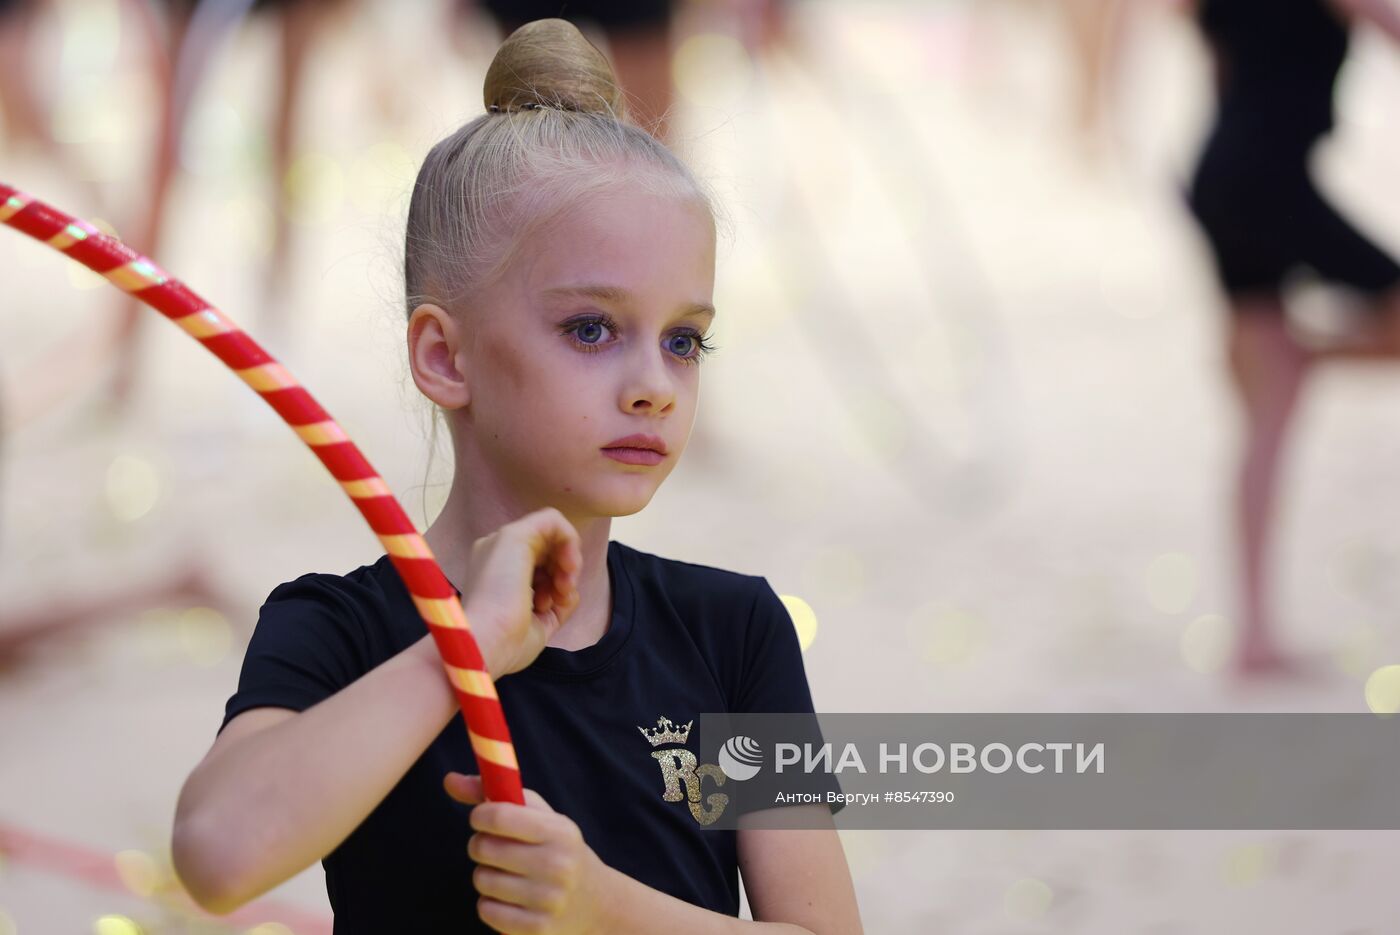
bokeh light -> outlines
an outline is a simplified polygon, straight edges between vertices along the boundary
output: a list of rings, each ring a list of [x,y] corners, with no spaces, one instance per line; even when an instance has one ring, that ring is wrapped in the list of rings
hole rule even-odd
[[[1191,556],[1180,552],[1170,552],[1156,556],[1148,565],[1145,584],[1148,598],[1153,607],[1162,613],[1175,614],[1185,611],[1195,599],[1198,579],[1197,564]]]
[[[385,140],[369,146],[354,159],[349,169],[350,195],[354,208],[366,216],[399,217],[401,213],[405,215],[417,168],[413,157],[404,147],[393,141]]]
[[[93,924],[93,935],[146,935],[145,930],[133,920],[127,917],[113,914],[99,917]]]
[[[1205,614],[1197,617],[1184,628],[1179,641],[1179,648],[1183,660],[1190,669],[1201,674],[1213,674],[1223,669],[1232,645],[1232,636],[1228,619],[1218,614]]]
[[[179,158],[182,166],[197,176],[217,177],[231,175],[240,168],[240,163],[245,160],[250,140],[254,138],[251,127],[234,104],[224,100],[203,101],[190,115],[190,124],[182,137]]]
[[[779,595],[792,620],[797,633],[801,649],[805,651],[814,641],[818,627],[817,619],[814,611],[806,601],[794,595]]]
[[[1393,664],[1381,667],[1372,672],[1365,683],[1365,699],[1370,710],[1378,715],[1388,716],[1400,711],[1400,665]]]
[[[127,522],[135,521],[150,512],[159,498],[160,490],[160,481],[155,469],[148,460],[134,455],[124,454],[116,457],[107,468],[105,489],[107,504],[113,515],[120,520]]]
[[[1010,885],[1004,894],[1003,905],[1008,915],[1018,919],[1036,919],[1044,915],[1053,903],[1053,890],[1046,882],[1035,878],[1023,878]]]
[[[312,226],[329,222],[337,216],[345,202],[345,174],[338,162],[327,154],[312,151],[303,153],[296,157],[287,172],[283,185],[288,218],[300,224]]]
[[[117,872],[125,886],[133,893],[148,900],[159,888],[164,876],[157,862],[148,854],[141,850],[122,850],[114,856],[114,862]]]
[[[1236,886],[1247,886],[1255,883],[1272,874],[1276,861],[1276,851],[1270,846],[1258,843],[1251,843],[1231,847],[1227,851],[1221,863],[1221,874],[1226,883]]]
[[[248,929],[242,935],[295,935],[294,931],[284,924],[275,922],[265,922]]]
[[[978,616],[962,608],[932,601],[919,609],[908,619],[907,634],[910,644],[922,660],[945,666],[957,665],[969,661],[979,649],[983,639],[984,624]]]
[[[232,630],[225,616],[217,610],[206,607],[193,607],[182,612],[178,619],[180,643],[185,654],[199,666],[215,666],[226,657],[232,647]]]

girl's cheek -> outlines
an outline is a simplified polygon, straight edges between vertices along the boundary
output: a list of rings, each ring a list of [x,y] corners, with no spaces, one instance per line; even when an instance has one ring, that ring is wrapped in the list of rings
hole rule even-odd
[[[486,358],[491,361],[489,378],[498,385],[515,393],[523,392],[533,383],[536,375],[531,372],[532,368],[529,360],[528,349],[519,348],[509,340],[491,340]]]

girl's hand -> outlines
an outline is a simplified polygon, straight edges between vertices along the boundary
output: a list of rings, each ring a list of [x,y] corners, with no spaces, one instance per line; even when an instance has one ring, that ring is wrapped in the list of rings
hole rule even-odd
[[[472,882],[480,894],[477,913],[486,924],[507,935],[582,935],[603,930],[605,865],[585,842],[575,821],[554,811],[535,790],[525,789],[525,806],[504,802],[485,802],[480,776],[451,772],[444,777],[444,789],[456,800],[473,806],[470,823],[477,832],[468,840],[468,855],[477,863]]]
[[[528,667],[578,604],[577,582],[582,562],[580,538],[574,526],[556,509],[551,507],[532,512],[475,541],[462,591],[463,607],[493,679]]]

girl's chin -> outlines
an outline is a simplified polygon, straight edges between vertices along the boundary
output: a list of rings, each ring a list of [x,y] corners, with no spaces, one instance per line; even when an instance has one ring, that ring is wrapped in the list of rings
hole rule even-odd
[[[573,496],[584,493],[574,501],[578,512],[601,516],[617,517],[635,514],[647,506],[656,492],[657,483],[634,476],[627,485],[611,484],[601,485],[596,489],[585,492],[575,491]]]

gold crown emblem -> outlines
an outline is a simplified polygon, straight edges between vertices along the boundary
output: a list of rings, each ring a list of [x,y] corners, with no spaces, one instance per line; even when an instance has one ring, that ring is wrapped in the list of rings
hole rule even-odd
[[[686,743],[693,720],[684,725],[680,730],[675,730],[672,721],[665,717],[659,717],[657,723],[657,730],[649,731],[643,727],[638,727],[639,731],[646,737],[652,746],[657,746],[668,743]]]

